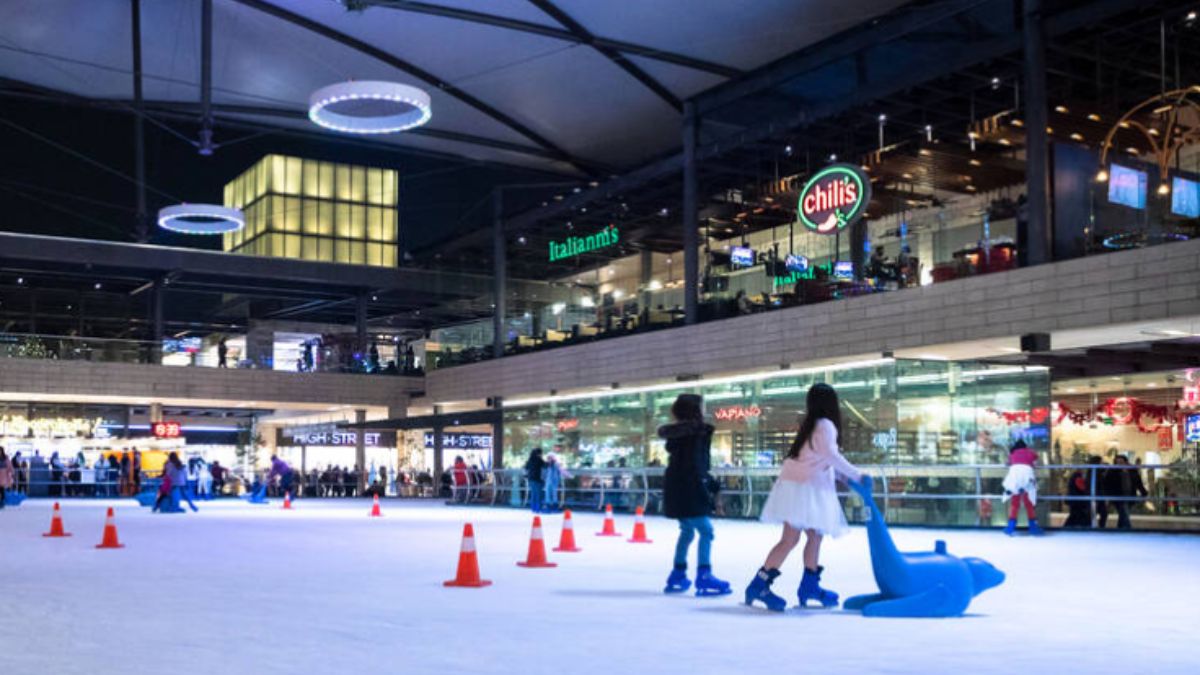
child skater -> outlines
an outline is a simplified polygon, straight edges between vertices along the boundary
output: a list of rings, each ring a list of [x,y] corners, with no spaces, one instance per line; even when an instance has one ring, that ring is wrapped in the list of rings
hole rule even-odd
[[[705,423],[702,398],[693,394],[680,394],[672,405],[671,412],[675,422],[661,427],[657,434],[664,439],[669,458],[664,476],[663,499],[663,511],[665,516],[679,521],[680,531],[675,551],[674,566],[664,589],[664,593],[683,593],[692,585],[687,576],[687,558],[689,547],[698,531],[699,535],[697,570],[695,581],[696,595],[724,595],[732,592],[729,583],[713,576],[711,572],[711,545],[713,538],[713,527],[709,517],[712,509],[712,498],[709,488],[710,448],[714,427]]]
[[[819,587],[822,568],[818,563],[821,543],[824,536],[839,536],[849,528],[836,493],[835,474],[854,482],[861,480],[862,473],[846,460],[838,450],[841,421],[838,396],[831,385],[818,382],[808,390],[805,416],[762,511],[761,521],[784,524],[780,541],[771,549],[763,565],[745,591],[745,603],[751,606],[756,599],[774,611],[784,611],[788,603],[769,589],[788,555],[799,542],[802,533],[808,536],[803,552],[804,572],[798,591],[799,605],[804,608],[808,600],[816,600],[826,607],[836,607],[839,602],[837,593]]]
[[[1028,530],[1031,535],[1040,535],[1045,534],[1037,522],[1035,508],[1037,496],[1037,484],[1034,469],[1037,459],[1036,453],[1028,448],[1023,440],[1017,440],[1010,451],[1009,468],[1003,483],[1005,499],[1010,500],[1009,517],[1004,533],[1010,536],[1014,535],[1020,506],[1024,504],[1028,521]]]

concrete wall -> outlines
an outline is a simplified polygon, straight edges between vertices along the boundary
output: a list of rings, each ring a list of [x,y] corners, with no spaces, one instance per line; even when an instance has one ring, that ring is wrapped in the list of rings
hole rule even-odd
[[[699,374],[748,369],[980,339],[1171,318],[1200,317],[1200,240],[1080,259],[903,290],[665,330],[434,371],[427,377],[427,395],[435,402],[505,396],[670,378],[683,374]]]
[[[100,362],[6,358],[0,360],[0,393],[7,397],[72,397],[79,402],[89,397],[115,397],[176,402],[209,401],[250,402],[288,404],[363,405],[402,408],[407,404],[409,393],[423,389],[423,378],[320,373],[294,373],[264,370],[182,367]]]

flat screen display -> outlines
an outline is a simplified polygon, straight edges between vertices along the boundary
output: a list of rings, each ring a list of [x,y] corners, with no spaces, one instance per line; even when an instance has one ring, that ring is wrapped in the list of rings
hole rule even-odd
[[[1108,198],[1111,203],[1124,205],[1136,209],[1144,209],[1146,205],[1147,189],[1147,172],[1112,164],[1109,179]]]
[[[1172,213],[1189,218],[1200,218],[1200,182],[1190,180],[1174,176],[1172,187]]]
[[[179,338],[181,339],[167,338],[163,339],[163,352],[167,354],[181,353],[192,354],[198,353],[201,349],[202,345],[202,341],[200,337]]]
[[[731,247],[730,254],[731,265],[734,267],[749,267],[755,265],[755,253],[753,249],[746,247]]]
[[[785,259],[785,266],[788,271],[794,273],[804,273],[808,271],[810,264],[809,259],[804,256],[799,255],[789,254]]]
[[[1185,424],[1185,440],[1188,442],[1200,442],[1200,415],[1194,414],[1186,417]]]
[[[837,261],[834,265],[833,274],[834,278],[841,280],[852,280],[854,277],[853,261]]]

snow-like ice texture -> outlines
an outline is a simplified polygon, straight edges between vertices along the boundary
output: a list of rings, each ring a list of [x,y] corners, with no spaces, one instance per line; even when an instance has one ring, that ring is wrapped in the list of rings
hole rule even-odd
[[[524,512],[384,500],[384,519],[368,518],[369,502],[296,500],[294,512],[231,501],[201,504],[200,514],[155,515],[127,500],[116,503],[122,550],[96,550],[105,520],[102,502],[63,502],[69,539],[42,539],[50,519],[50,502],[37,500],[0,512],[0,673],[24,675],[202,673],[270,675],[276,673],[763,673],[1197,673],[1200,657],[1195,631],[1200,622],[1200,537],[1186,535],[1057,533],[1041,539],[975,531],[892,530],[901,549],[927,549],[944,537],[951,553],[983,556],[1008,573],[1007,583],[976,598],[965,618],[942,620],[867,619],[848,611],[794,610],[777,615],[739,605],[740,593],[778,534],[775,527],[752,522],[716,521],[715,572],[733,583],[736,595],[714,598],[662,595],[674,545],[674,522],[648,517],[652,546],[599,537],[600,514],[576,514],[576,531],[583,553],[549,553],[556,569],[523,569],[514,564],[526,554],[531,516]],[[825,584],[845,596],[874,591],[865,532],[857,526],[849,536],[825,543]],[[463,522],[474,522],[482,572],[495,585],[484,589],[442,588],[454,574]],[[793,604],[801,567],[798,550],[775,588]],[[557,544],[561,517],[545,516],[547,545]],[[629,536],[633,517],[618,514],[618,529]]]

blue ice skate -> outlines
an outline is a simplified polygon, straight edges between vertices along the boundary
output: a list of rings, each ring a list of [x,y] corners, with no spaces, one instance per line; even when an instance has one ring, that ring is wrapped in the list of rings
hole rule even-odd
[[[728,582],[717,578],[711,574],[711,567],[699,567],[695,581],[696,596],[713,596],[726,595],[733,592]]]
[[[25,500],[26,496],[24,493],[15,491],[9,491],[5,493],[4,501],[6,506],[17,507]]]
[[[770,611],[782,612],[786,609],[787,603],[783,598],[773,593],[770,588],[775,579],[780,575],[779,570],[773,570],[760,569],[746,589],[745,594],[745,605],[753,606],[754,601],[761,601]]]
[[[1045,535],[1045,531],[1041,528],[1036,519],[1034,519],[1029,521],[1028,527],[1028,531],[1030,535],[1037,536]]]
[[[1006,535],[1010,536],[1014,536],[1016,531],[1017,524],[1015,519],[1009,519],[1005,528],[1003,531]]]
[[[686,592],[691,586],[691,582],[687,577],[686,568],[674,568],[670,574],[663,592],[669,594],[674,594]]]
[[[820,587],[820,578],[824,568],[819,565],[816,571],[805,569],[797,594],[800,607],[807,607],[808,600],[816,600],[825,608],[833,608],[839,605],[839,594]]]
[[[147,507],[153,507],[157,499],[157,489],[147,489],[136,494],[135,497],[140,506]]]
[[[254,488],[250,494],[246,496],[247,501],[252,504],[267,504],[270,502],[266,498],[266,484],[262,484],[255,488]]]

